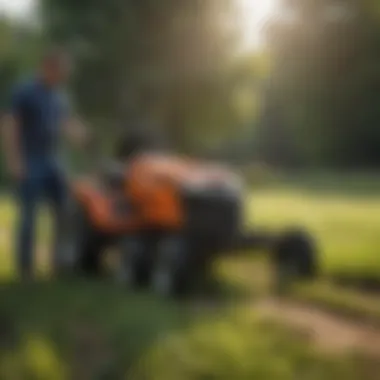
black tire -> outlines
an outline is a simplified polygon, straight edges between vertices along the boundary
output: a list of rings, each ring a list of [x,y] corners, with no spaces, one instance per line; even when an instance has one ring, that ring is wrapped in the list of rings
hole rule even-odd
[[[116,270],[116,280],[122,285],[134,290],[137,289],[141,289],[149,286],[152,272],[152,249],[153,241],[142,236],[130,236],[121,240],[120,247],[120,252],[121,256],[120,265]]]
[[[315,243],[309,234],[301,230],[295,230],[281,234],[275,241],[273,249],[273,258],[274,262],[277,287],[281,290],[296,281],[305,280],[312,280],[318,275],[317,252]]]
[[[69,226],[69,236],[71,249],[73,253],[74,259],[73,266],[74,272],[80,275],[95,277],[100,276],[102,273],[101,255],[104,248],[103,240],[100,234],[92,226],[85,210],[81,205],[74,203],[72,207]]]
[[[192,289],[194,276],[194,262],[191,254],[191,250],[185,239],[175,236],[169,236],[161,239],[157,246],[152,273],[151,287],[154,293],[161,297],[170,298],[184,298],[190,295]]]

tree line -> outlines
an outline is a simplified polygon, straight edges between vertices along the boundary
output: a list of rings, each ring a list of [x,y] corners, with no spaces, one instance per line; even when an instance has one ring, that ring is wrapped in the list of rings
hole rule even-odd
[[[59,44],[69,48],[75,58],[75,75],[71,84],[77,107],[93,124],[105,148],[112,145],[121,133],[131,128],[149,125],[164,132],[176,148],[184,152],[215,155],[241,161],[264,161],[277,166],[300,167],[375,168],[380,166],[380,9],[377,0],[282,0],[280,17],[274,17],[263,32],[265,37],[265,49],[247,54],[238,54],[236,50],[240,36],[239,25],[231,22],[236,12],[234,0],[138,0],[81,0],[40,0],[41,29],[13,23],[6,19],[0,20],[0,103],[5,110],[11,84],[33,66],[44,46],[48,44]]]

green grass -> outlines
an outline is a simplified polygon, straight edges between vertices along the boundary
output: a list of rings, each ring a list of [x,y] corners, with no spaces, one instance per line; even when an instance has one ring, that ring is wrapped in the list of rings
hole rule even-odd
[[[251,194],[248,201],[248,213],[249,225],[257,224],[273,228],[281,228],[288,225],[304,226],[314,234],[320,249],[322,270],[324,274],[348,274],[380,278],[380,196],[376,197],[368,195],[356,196],[349,196],[344,193],[338,194],[330,192],[323,193],[297,188],[287,188],[283,189],[270,189],[260,190]]]
[[[287,226],[303,226],[313,234],[317,242],[320,253],[321,274],[326,279],[307,286],[303,285],[295,288],[291,296],[298,300],[313,303],[348,316],[360,318],[380,326],[380,297],[365,295],[358,290],[348,289],[336,284],[331,280],[342,277],[358,281],[369,279],[377,281],[380,285],[380,208],[380,180],[369,176],[357,177],[346,176],[336,178],[316,176],[309,178],[283,180],[269,187],[260,187],[249,195],[247,212],[248,226],[258,225],[275,229]],[[247,273],[244,281],[240,275],[240,282],[255,288],[267,288],[268,279],[254,282]],[[235,269],[235,279],[242,273],[241,269]],[[236,262],[235,266],[242,265]],[[262,274],[264,270],[258,270]]]
[[[23,285],[13,281],[14,273],[12,258],[11,227],[15,220],[15,213],[10,199],[4,198],[0,205],[0,276],[5,282],[0,291],[0,380],[108,379],[163,380],[227,380],[231,379],[326,380],[338,378],[372,380],[378,378],[379,369],[373,361],[343,358],[326,358],[315,350],[302,335],[261,320],[252,312],[251,305],[235,304],[216,312],[196,313],[193,305],[163,302],[147,294],[131,295],[110,283],[79,281],[63,283],[49,281],[44,275],[37,284]],[[330,190],[322,183],[309,180],[300,184],[292,182],[270,188],[259,188],[250,194],[247,200],[247,224],[281,228],[287,225],[305,225],[315,234],[321,246],[323,271],[326,275],[344,273],[372,276],[380,276],[380,196],[364,192],[340,192],[337,183]],[[309,300],[350,312],[359,310],[362,315],[370,315],[380,319],[380,301],[323,282],[295,289],[294,294],[298,299]],[[265,261],[259,261],[260,269],[248,258],[224,262],[222,277],[231,280],[238,286],[248,286],[262,294],[266,290],[269,270]],[[45,213],[39,223],[40,248],[39,267],[43,274],[47,274],[48,268],[46,244],[49,234]]]
[[[189,307],[164,303],[145,295],[127,295],[111,285],[89,283],[71,284],[37,284],[27,288],[14,285],[3,290],[1,307],[2,337],[0,351],[0,379],[11,379],[136,379],[160,380],[237,379],[279,379],[332,380],[340,376],[346,379],[360,379],[367,366],[357,359],[347,362],[339,358],[329,359],[315,352],[302,335],[261,320],[248,308],[240,307],[202,317],[191,317]],[[364,379],[375,379],[377,374],[373,368]]]
[[[19,373],[21,379],[88,379],[95,379],[103,373],[106,378],[120,379],[138,360],[140,355],[162,335],[186,325],[187,321],[185,313],[181,313],[177,306],[163,303],[146,295],[129,295],[117,287],[107,283],[76,282],[70,283],[52,283],[42,282],[27,286],[11,284],[1,290],[0,319],[4,330],[1,348],[3,355],[0,356],[0,379],[14,379],[9,374],[14,372]]]

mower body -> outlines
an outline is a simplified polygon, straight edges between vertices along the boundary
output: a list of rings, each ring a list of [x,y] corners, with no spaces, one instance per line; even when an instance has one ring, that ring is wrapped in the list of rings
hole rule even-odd
[[[192,283],[205,274],[216,256],[236,250],[239,246],[245,249],[268,248],[280,273],[290,274],[294,277],[309,277],[314,274],[315,255],[309,239],[302,233],[282,235],[280,239],[272,234],[243,233],[243,210],[244,196],[241,180],[233,171],[221,166],[173,156],[152,153],[135,155],[125,163],[112,164],[98,176],[72,181],[72,193],[77,212],[73,214],[71,227],[76,267],[86,274],[99,274],[101,269],[101,257],[104,250],[113,243],[118,245],[122,259],[117,270],[117,277],[130,287],[151,285],[156,292],[165,295],[186,293]]]
[[[200,244],[208,245],[211,250],[226,250],[240,230],[242,220],[242,187],[239,179],[234,172],[225,168],[173,156],[153,154],[142,154],[135,157],[127,164],[115,164],[110,166],[97,178],[85,178],[75,181],[72,185],[72,193],[76,202],[87,216],[87,220],[97,233],[111,238],[147,232],[168,233],[185,235]]]

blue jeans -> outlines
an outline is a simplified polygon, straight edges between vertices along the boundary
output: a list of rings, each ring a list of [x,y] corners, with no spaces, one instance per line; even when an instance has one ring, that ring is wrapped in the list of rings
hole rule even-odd
[[[65,214],[67,197],[67,191],[65,177],[57,165],[49,164],[40,164],[38,165],[29,165],[25,176],[19,185],[18,197],[20,212],[17,241],[17,268],[21,276],[31,276],[34,262],[34,255],[37,214],[39,202],[44,200],[48,201],[51,208],[54,226],[53,266],[59,265],[59,259],[60,233],[64,227]]]

